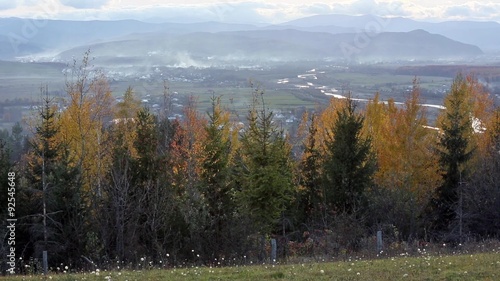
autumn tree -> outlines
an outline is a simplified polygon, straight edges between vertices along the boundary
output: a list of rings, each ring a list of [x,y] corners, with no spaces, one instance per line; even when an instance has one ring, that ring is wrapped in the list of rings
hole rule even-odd
[[[419,218],[423,211],[423,207],[427,205],[434,191],[440,183],[440,175],[438,171],[438,159],[434,151],[434,144],[438,134],[429,127],[425,110],[420,104],[420,90],[418,81],[414,78],[412,91],[402,107],[397,106],[394,101],[390,100],[386,103],[380,102],[378,94],[366,107],[365,131],[373,135],[373,144],[377,157],[377,170],[374,176],[374,180],[379,190],[372,191],[372,214],[378,217],[379,221],[396,226],[402,239],[416,238],[419,227]]]
[[[206,119],[202,118],[197,108],[197,101],[195,97],[190,97],[187,104],[184,109],[183,119],[179,122],[180,126],[176,131],[174,138],[172,150],[171,150],[174,162],[173,166],[175,187],[179,193],[180,197],[180,208],[189,232],[188,236],[191,243],[191,248],[199,252],[203,252],[202,238],[205,227],[207,223],[207,211],[205,202],[200,189],[200,179],[203,157],[202,159],[203,144],[206,137],[205,133]]]
[[[63,101],[67,103],[67,108],[61,115],[61,129],[59,135],[60,139],[69,145],[70,153],[70,157],[73,161],[72,165],[79,166],[83,174],[83,184],[86,192],[97,195],[90,198],[98,198],[100,191],[100,184],[105,173],[106,168],[110,161],[109,157],[104,152],[103,144],[106,137],[103,130],[103,126],[106,121],[110,121],[112,113],[111,110],[111,92],[105,76],[97,70],[93,68],[91,64],[90,51],[86,51],[80,64],[75,61],[71,70],[66,78],[66,88],[67,98]]]

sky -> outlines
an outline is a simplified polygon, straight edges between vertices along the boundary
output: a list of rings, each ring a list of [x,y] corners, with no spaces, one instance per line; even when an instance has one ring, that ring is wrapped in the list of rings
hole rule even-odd
[[[209,0],[171,0],[167,1],[155,0],[0,0],[0,17],[10,17],[85,20],[106,20],[133,19],[152,22],[164,22],[168,21],[187,22],[217,21],[221,22],[262,24],[271,23],[281,23],[302,17],[320,14],[338,14],[357,15],[368,14],[391,17],[398,16],[428,21],[463,20],[495,21],[500,22],[500,0],[404,0],[393,1],[383,0],[313,0],[309,1],[299,0],[225,0],[221,1]]]

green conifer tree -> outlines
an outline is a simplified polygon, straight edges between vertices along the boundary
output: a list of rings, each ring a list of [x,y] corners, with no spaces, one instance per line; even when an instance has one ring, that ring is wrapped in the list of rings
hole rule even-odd
[[[316,140],[318,130],[316,120],[316,116],[312,114],[307,137],[304,143],[304,155],[299,167],[300,171],[298,197],[299,219],[303,223],[317,223],[323,215],[325,209],[324,194],[321,183],[321,155]]]
[[[364,195],[365,190],[372,185],[372,179],[375,169],[375,163],[371,148],[371,139],[361,135],[364,120],[363,116],[355,112],[356,105],[350,98],[346,100],[346,105],[337,111],[338,117],[332,128],[332,133],[326,143],[327,157],[324,163],[324,181],[326,196],[326,201],[333,207],[332,211],[352,214],[363,207]]]
[[[258,231],[265,235],[272,231],[280,216],[292,198],[293,187],[292,180],[292,168],[290,156],[290,147],[282,130],[277,128],[272,119],[273,113],[267,110],[265,106],[262,92],[256,90],[253,106],[249,112],[248,117],[249,126],[242,135],[241,143],[242,163],[243,164],[242,185],[240,194],[242,199],[242,204],[256,225]]]
[[[230,179],[230,160],[231,146],[229,132],[229,120],[227,114],[224,114],[220,104],[220,97],[216,98],[212,96],[212,110],[208,114],[209,118],[208,122],[205,126],[206,136],[202,155],[203,159],[200,180],[200,189],[206,201],[208,217],[207,229],[205,230],[207,242],[204,244],[213,249],[210,251],[216,257],[221,254],[229,239],[229,224],[233,215],[234,209],[233,191]]]
[[[440,165],[442,170],[443,182],[437,191],[437,198],[433,201],[435,226],[437,231],[445,231],[456,216],[456,207],[459,197],[459,186],[469,175],[466,163],[471,159],[474,149],[470,141],[473,132],[472,123],[472,108],[470,96],[466,79],[460,73],[453,82],[450,92],[445,99],[445,103],[446,109],[440,119],[440,125],[442,132],[439,144]]]

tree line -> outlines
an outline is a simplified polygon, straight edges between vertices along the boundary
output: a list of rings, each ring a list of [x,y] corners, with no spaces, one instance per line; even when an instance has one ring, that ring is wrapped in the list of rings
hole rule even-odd
[[[183,119],[169,119],[167,111],[154,114],[136,99],[132,87],[127,90],[121,102],[114,103],[105,77],[88,71],[88,55],[79,66],[75,66],[66,86],[65,108],[48,95],[48,89],[42,89],[43,103],[31,124],[34,133],[23,139],[21,127],[15,126],[12,133],[3,132],[0,150],[0,180],[5,188],[9,172],[16,172],[17,255],[25,260],[40,258],[43,250],[50,252],[50,265],[68,264],[78,268],[114,261],[138,263],[145,258],[156,262],[168,259],[171,264],[190,262],[208,263],[216,260],[247,257],[261,260],[265,258],[265,237],[277,237],[287,242],[304,243],[314,234],[329,237],[329,244],[324,245],[325,252],[356,251],[363,246],[362,241],[381,229],[399,241],[441,241],[457,243],[472,239],[499,238],[500,227],[500,111],[478,81],[472,76],[457,75],[444,101],[444,107],[433,129],[421,104],[419,84],[416,79],[404,105],[399,106],[392,100],[381,102],[377,93],[363,110],[351,99],[331,99],[327,107],[305,113],[296,133],[292,135],[279,126],[265,103],[265,93],[256,87],[245,125],[232,122],[229,111],[222,106],[220,97],[213,96],[211,109],[205,115],[200,114],[193,99],[186,105]],[[7,216],[5,206],[0,210],[3,219]],[[286,255],[289,243],[280,245]],[[0,199],[6,206],[5,189]]]

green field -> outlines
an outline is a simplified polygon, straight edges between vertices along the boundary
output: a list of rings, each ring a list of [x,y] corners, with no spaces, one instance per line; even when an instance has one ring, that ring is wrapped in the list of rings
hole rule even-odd
[[[364,70],[360,68],[349,69],[345,68],[338,69],[328,65],[311,64],[286,65],[263,69],[227,69],[163,68],[151,74],[151,69],[144,70],[146,76],[138,78],[142,73],[138,72],[131,76],[112,76],[114,72],[110,72],[109,83],[113,96],[120,98],[129,86],[133,88],[137,98],[150,100],[145,105],[150,107],[162,104],[164,87],[163,80],[167,81],[170,93],[178,93],[176,102],[179,106],[175,108],[175,113],[182,114],[182,106],[186,106],[188,97],[192,96],[196,98],[196,105],[200,113],[204,114],[210,109],[212,95],[222,96],[221,101],[226,108],[234,113],[236,119],[244,119],[252,102],[253,89],[249,81],[264,91],[266,107],[274,111],[289,112],[289,117],[298,107],[312,109],[328,103],[329,97],[320,91],[321,87],[328,89],[334,88],[340,91],[351,91],[354,98],[371,99],[379,91],[382,100],[393,98],[399,102],[404,101],[411,88],[413,76],[407,75],[395,75],[385,68],[380,68]],[[69,67],[58,63],[36,63],[0,62],[0,105],[0,128],[9,129],[14,123],[22,120],[21,116],[28,116],[31,112],[26,109],[40,101],[40,86],[48,85],[49,94],[65,97],[65,80],[64,69]],[[441,104],[452,78],[423,76],[419,78],[421,88],[425,90],[421,97],[422,103]],[[298,77],[304,74],[312,75],[313,71],[317,77]],[[280,79],[288,79],[290,83],[278,84]],[[140,67],[134,70],[140,71]]]
[[[325,262],[310,262],[281,265],[272,265],[268,264],[225,267],[217,267],[199,266],[195,267],[131,270],[120,270],[118,266],[112,271],[97,270],[85,273],[65,273],[61,267],[58,274],[51,273],[46,280],[197,280],[337,280],[486,280],[500,280],[500,248],[495,252],[489,253],[442,256],[422,255],[418,257],[409,257],[404,255],[394,258],[388,258],[369,260],[354,258],[341,261]],[[25,276],[13,276],[0,278],[0,280],[45,280],[41,275]]]

